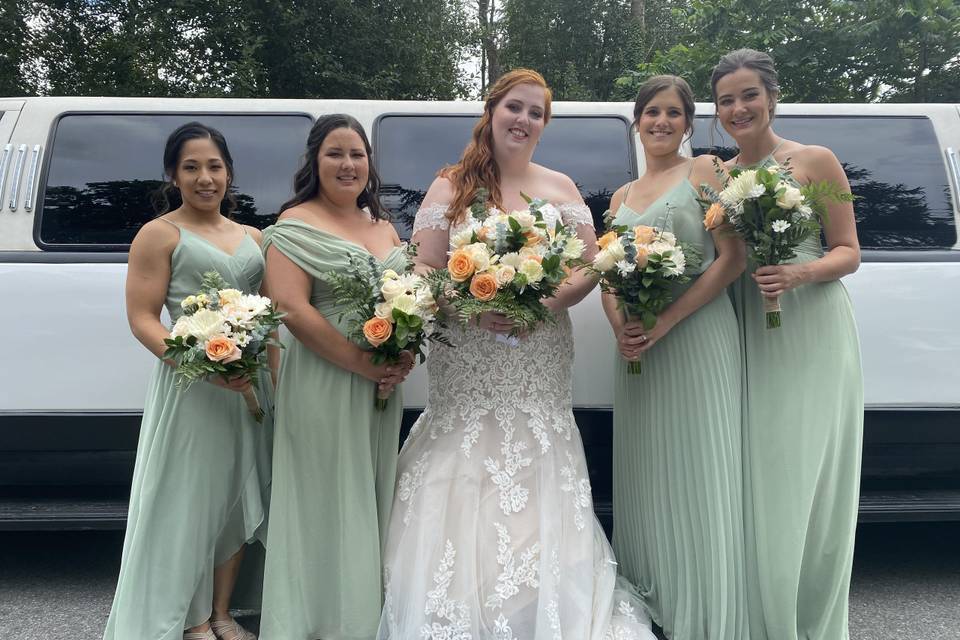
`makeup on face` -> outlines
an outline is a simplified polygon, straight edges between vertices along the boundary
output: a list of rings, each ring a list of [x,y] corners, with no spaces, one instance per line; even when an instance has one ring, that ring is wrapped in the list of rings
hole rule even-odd
[[[545,93],[542,87],[531,84],[522,84],[514,87],[501,99],[494,109],[491,122],[495,147],[502,144],[507,148],[525,148],[536,144],[545,126]]]
[[[199,211],[214,210],[218,211],[230,182],[230,177],[220,151],[214,142],[207,138],[191,139],[184,143],[174,178],[175,183],[185,204]]]
[[[323,141],[318,152],[318,171],[321,191],[332,198],[338,195],[357,197],[367,185],[369,174],[369,161],[365,145],[359,134],[352,129],[344,127],[331,131]]]
[[[719,79],[716,86],[717,98],[717,116],[725,130],[735,138],[764,130],[770,123],[770,112],[772,105],[772,100],[757,73],[749,68],[742,68]]]

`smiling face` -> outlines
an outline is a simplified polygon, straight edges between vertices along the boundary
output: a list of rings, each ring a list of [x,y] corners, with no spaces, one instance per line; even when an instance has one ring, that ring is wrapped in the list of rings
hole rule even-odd
[[[355,201],[367,185],[369,174],[368,155],[363,141],[359,134],[351,128],[344,127],[332,130],[324,139],[318,151],[318,174],[321,193],[335,201]]]
[[[717,116],[725,130],[736,140],[748,139],[764,133],[770,126],[775,99],[766,89],[758,73],[751,69],[743,67],[720,78],[716,84],[716,92]]]
[[[670,87],[655,94],[643,107],[636,124],[637,131],[645,151],[654,155],[671,154],[676,153],[680,147],[685,133],[689,130],[691,114],[686,114],[683,100],[676,88]]]
[[[221,203],[232,180],[220,151],[214,141],[208,138],[198,138],[186,141],[183,145],[173,178],[180,191],[184,204],[198,211],[219,211]]]
[[[538,141],[545,125],[546,101],[546,93],[542,87],[525,83],[513,87],[497,104],[492,112],[491,124],[494,149],[499,152],[515,153],[525,151],[531,153]]]

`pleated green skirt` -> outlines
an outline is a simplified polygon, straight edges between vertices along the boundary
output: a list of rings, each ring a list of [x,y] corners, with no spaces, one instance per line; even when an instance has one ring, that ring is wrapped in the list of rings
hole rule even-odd
[[[287,339],[278,387],[271,520],[265,570],[260,639],[270,640],[371,640],[377,633],[382,602],[381,553],[392,503],[403,400],[398,388],[382,413],[374,409],[374,383],[320,358],[292,336]]]
[[[741,278],[735,297],[743,330],[745,391],[743,433],[746,553],[752,640],[846,640],[848,636],[848,597],[858,505],[863,421],[862,374],[858,338],[850,300],[841,281],[804,285],[781,296],[782,327],[766,330],[760,292],[747,273]],[[816,255],[802,255],[800,259],[814,259]]]
[[[729,298],[722,294],[680,323],[643,356],[641,375],[628,374],[626,362],[618,356],[615,368],[614,444],[614,550],[623,575],[637,586],[652,617],[673,640],[737,640],[748,638],[743,549],[741,458],[740,454],[741,396],[740,349],[737,322]]]

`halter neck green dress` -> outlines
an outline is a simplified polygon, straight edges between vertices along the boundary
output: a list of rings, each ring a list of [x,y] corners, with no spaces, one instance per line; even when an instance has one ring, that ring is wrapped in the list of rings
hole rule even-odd
[[[324,359],[287,334],[278,388],[270,540],[267,551],[260,640],[366,640],[376,637],[382,604],[381,553],[393,498],[403,401],[398,388],[383,412],[374,409],[375,384]],[[313,278],[311,304],[343,333],[344,325],[327,284],[317,278],[320,274],[348,268],[350,256],[366,259],[371,255],[362,247],[295,219],[280,221],[263,232],[263,251],[273,246]],[[402,249],[397,246],[380,264],[401,271],[406,263]]]
[[[617,353],[615,368],[614,424],[614,549],[623,575],[636,585],[652,617],[672,640],[740,640],[748,638],[743,548],[741,449],[741,384],[739,331],[730,299],[722,293],[679,323],[643,356],[642,374],[629,374],[626,361]],[[675,301],[717,257],[712,237],[703,227],[703,212],[693,185],[685,178],[640,213],[623,204],[615,214],[614,224],[629,226],[644,224],[673,232],[679,241],[698,246],[704,259],[689,283],[675,287]]]
[[[781,295],[782,327],[766,330],[761,294],[748,269],[736,287],[735,301],[742,331],[744,379],[743,448],[745,491],[745,525],[752,640],[848,639],[848,599],[858,507],[863,422],[863,387],[858,335],[852,308],[845,286],[838,280],[803,285]],[[823,256],[818,236],[802,243],[793,262],[801,264]],[[772,154],[756,166],[774,163]]]
[[[269,497],[271,425],[270,375],[263,375],[256,393],[267,415],[261,424],[254,421],[239,393],[198,381],[185,392],[176,390],[173,368],[158,359],[147,390],[135,466],[118,584],[103,639],[181,640],[184,629],[202,624],[211,616],[214,568],[230,558],[248,541],[264,540],[266,505]],[[165,305],[174,323],[182,313],[180,300],[199,291],[203,272],[217,270],[231,286],[246,293],[258,292],[265,264],[257,244],[248,234],[232,256],[198,235],[180,227],[180,239],[171,257],[171,273]]]

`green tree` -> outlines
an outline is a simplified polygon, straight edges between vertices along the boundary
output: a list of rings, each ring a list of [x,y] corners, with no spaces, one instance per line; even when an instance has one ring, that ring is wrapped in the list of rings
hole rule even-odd
[[[27,38],[24,4],[21,0],[6,0],[0,7],[0,33],[4,33],[4,38],[0,42],[0,96],[21,95],[30,93],[32,89],[26,81],[24,72],[27,61],[27,55],[25,45]]]

